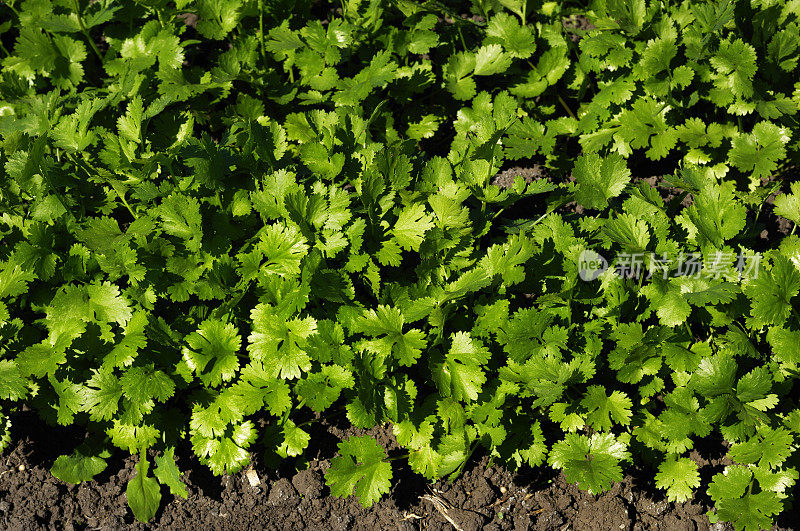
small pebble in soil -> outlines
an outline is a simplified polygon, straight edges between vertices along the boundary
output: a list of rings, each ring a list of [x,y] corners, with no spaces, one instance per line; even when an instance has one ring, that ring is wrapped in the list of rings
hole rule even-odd
[[[18,470],[21,472],[25,471],[26,468],[24,464],[22,464],[18,466]]]

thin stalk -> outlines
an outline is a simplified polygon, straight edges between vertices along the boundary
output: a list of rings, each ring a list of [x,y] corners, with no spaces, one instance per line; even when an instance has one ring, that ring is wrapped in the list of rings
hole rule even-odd
[[[465,42],[460,26],[456,25],[457,29],[460,39],[462,46],[466,52],[467,48]]]
[[[138,215],[134,211],[127,201],[125,195],[118,187],[112,179],[105,180],[112,188],[120,199],[122,203],[130,213],[134,219],[138,219]],[[90,176],[100,174],[89,162],[67,153],[67,157],[75,164],[79,166],[83,165],[83,169],[86,174]]]
[[[13,4],[9,2],[5,4],[7,5],[6,6],[10,8],[15,15],[19,18],[19,13],[13,5]]]
[[[258,0],[259,18],[259,34],[260,48],[262,60],[264,62],[266,61],[265,48],[265,43],[263,23],[263,0]]]
[[[577,120],[576,116],[575,115],[561,96],[560,94],[557,94],[557,98],[560,103],[569,115],[572,118]]]
[[[79,7],[78,0],[73,0],[73,4],[81,32],[84,36],[87,41],[95,54],[100,61],[103,62],[103,57],[95,44],[88,31],[84,24]]]
[[[504,208],[500,208],[492,217],[492,220],[496,219],[505,209],[505,207],[502,207]]]
[[[136,221],[138,220],[138,216],[131,207],[127,201],[124,192],[120,191],[115,183],[109,181],[109,183],[112,187],[120,199],[123,204]]]

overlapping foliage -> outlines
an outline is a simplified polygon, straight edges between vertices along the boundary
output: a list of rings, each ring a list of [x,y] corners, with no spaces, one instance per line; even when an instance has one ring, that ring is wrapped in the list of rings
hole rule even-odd
[[[187,496],[173,452],[184,440],[215,474],[232,473],[246,465],[252,450],[286,457],[303,455],[313,418],[342,409],[357,428],[389,423],[413,470],[430,480],[458,473],[478,448],[509,466],[552,466],[594,494],[608,489],[632,463],[655,469],[656,485],[680,503],[701,490],[717,504],[711,518],[733,522],[738,529],[768,528],[795,488],[800,415],[796,398],[800,348],[800,237],[759,239],[769,214],[800,222],[800,185],[787,179],[799,153],[798,2],[596,0],[585,5],[519,0],[428,1],[346,0],[337,5],[303,0],[24,0],[0,5],[3,48],[0,117],[0,449],[7,444],[13,410],[28,403],[50,424],[86,426],[91,438],[53,465],[53,474],[75,484],[101,472],[115,447],[141,456],[126,496],[137,519],[155,515],[164,485],[175,496]],[[326,479],[334,496],[355,495],[367,506],[389,491],[393,459],[369,437],[353,437],[341,443]],[[726,442],[732,465],[704,483],[690,452]],[[493,177],[507,167],[534,163],[545,165],[551,178],[497,187]],[[586,253],[600,253],[613,266],[595,278],[580,277]],[[614,268],[633,255],[642,256],[642,274],[628,278]],[[680,270],[687,255],[702,263],[699,276]],[[663,175],[673,195],[641,178]],[[586,16],[592,25],[580,27],[574,16]],[[742,270],[742,259],[761,266]]]

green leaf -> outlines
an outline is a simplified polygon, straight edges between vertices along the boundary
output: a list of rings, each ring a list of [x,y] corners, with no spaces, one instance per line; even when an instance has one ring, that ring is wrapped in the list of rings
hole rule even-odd
[[[157,480],[151,477],[147,477],[149,466],[144,450],[140,455],[140,459],[136,466],[137,474],[128,482],[126,490],[127,502],[138,521],[145,522],[151,520],[155,515],[159,508],[161,500],[161,493]]]
[[[758,183],[761,178],[770,176],[777,169],[777,163],[786,156],[785,146],[790,138],[783,129],[768,121],[760,121],[753,128],[751,133],[738,136],[731,141],[731,149],[728,155],[733,165],[740,170],[746,172],[752,172],[751,178],[754,183]]]
[[[186,337],[186,342],[188,346],[183,348],[183,356],[189,368],[198,375],[205,385],[212,387],[216,387],[232,379],[236,374],[239,368],[239,361],[238,356],[241,343],[241,339],[236,328],[230,323],[224,323],[218,320],[210,319],[201,323],[198,330]]]
[[[225,38],[237,25],[242,15],[241,10],[243,6],[242,2],[235,0],[199,0],[196,2],[199,18],[197,22],[197,31],[202,35],[210,39],[221,40]]]
[[[399,215],[391,231],[396,241],[404,250],[411,251],[418,251],[427,231],[434,227],[433,218],[431,214],[426,213],[424,204],[416,203],[404,209]]]
[[[203,235],[203,225],[199,205],[196,199],[180,194],[172,194],[165,199],[157,210],[157,212],[163,223],[160,227],[168,234],[185,240],[187,249],[193,252],[199,251]]]
[[[740,234],[746,223],[746,208],[736,199],[734,184],[730,182],[726,182],[721,185],[714,183],[703,186],[699,194],[694,194],[694,202],[686,211],[690,220],[697,229],[697,240],[700,245],[708,243],[718,249],[722,248],[725,242]]]
[[[732,446],[729,452],[730,457],[736,462],[744,464],[754,464],[765,469],[774,469],[782,465],[787,458],[791,455],[794,438],[790,432],[782,428],[773,429],[767,426],[760,426],[756,434],[746,441],[738,443]]]
[[[694,491],[700,484],[700,479],[697,464],[689,458],[668,458],[659,465],[659,472],[655,475],[656,487],[667,491],[667,497],[670,502],[674,502],[683,503],[692,498]]]
[[[457,332],[451,336],[451,346],[442,363],[433,362],[431,368],[433,378],[443,396],[451,396],[454,400],[465,401],[476,401],[486,380],[484,365],[489,361],[490,353],[479,340],[471,337],[469,333],[463,332]]]
[[[16,297],[26,292],[28,283],[34,280],[35,276],[32,272],[23,270],[23,268],[9,260],[8,262],[0,262],[0,299],[7,297]]]
[[[590,437],[573,433],[567,433],[563,441],[558,442],[553,445],[547,462],[554,468],[564,470],[567,480],[571,483],[577,482],[579,487],[587,490],[592,494],[599,494],[611,488],[613,482],[622,481],[622,471],[618,461],[630,459],[630,455],[627,451],[624,443],[616,439],[612,433],[596,433]]]
[[[682,325],[688,318],[691,314],[691,308],[683,293],[679,279],[672,279],[664,280],[660,278],[654,278],[653,282],[643,287],[641,293],[649,299],[651,308],[654,309],[661,323],[666,326],[675,327]]]
[[[396,308],[381,305],[375,310],[367,310],[354,326],[354,331],[375,338],[367,343],[367,347],[384,356],[393,355],[403,366],[410,366],[416,363],[426,345],[424,332],[417,329],[412,329],[404,333],[403,328],[405,320],[400,310]]]
[[[65,482],[73,484],[79,484],[85,481],[89,481],[104,470],[106,469],[107,465],[106,459],[112,454],[106,450],[94,451],[86,444],[82,444],[76,448],[72,455],[63,455],[58,457],[51,468],[50,471],[55,477]]]
[[[783,194],[776,197],[774,201],[775,214],[782,216],[790,220],[796,224],[800,224],[800,182],[791,183],[791,194]]]
[[[625,393],[618,391],[614,391],[607,396],[604,388],[600,386],[589,386],[584,397],[581,401],[581,405],[587,410],[587,423],[597,430],[602,431],[610,429],[614,423],[625,425],[629,425],[631,418],[631,409],[632,403]]]
[[[741,97],[747,97],[752,96],[753,92],[752,80],[757,70],[756,62],[757,58],[756,51],[752,46],[739,39],[732,41],[726,39],[720,43],[718,51],[708,60],[718,74],[714,77],[715,89],[720,92],[729,91],[734,95]]]
[[[296,388],[298,396],[310,407],[315,411],[320,412],[328,408],[337,400],[344,389],[350,389],[356,384],[351,372],[346,368],[336,365],[326,365],[321,368],[319,372],[310,374],[304,379],[299,381]]]
[[[631,173],[624,159],[615,153],[603,158],[594,152],[586,155],[582,155],[576,160],[573,172],[577,185],[575,197],[580,204],[588,208],[602,209],[608,206],[608,200],[619,195],[630,181]]]
[[[136,143],[141,143],[143,112],[143,102],[141,96],[136,96],[128,105],[126,114],[120,117],[117,122],[118,131],[121,138]]]
[[[254,359],[263,363],[273,376],[285,379],[293,379],[298,378],[311,367],[309,355],[306,350],[308,338],[317,330],[316,320],[311,317],[288,319],[277,313],[271,305],[265,304],[259,304],[251,311],[250,316],[253,323],[253,331],[248,337],[248,351]]]
[[[295,226],[285,226],[277,223],[268,226],[260,234],[257,248],[265,260],[259,270],[268,274],[276,274],[282,276],[295,276],[300,274],[300,263],[308,251],[307,241]]]
[[[283,441],[277,451],[278,455],[285,458],[291,456],[297,456],[302,454],[307,447],[310,440],[310,435],[298,426],[291,420],[287,420],[281,428],[283,437]]]
[[[751,299],[751,315],[747,322],[755,329],[767,325],[781,326],[793,311],[791,300],[800,292],[800,272],[791,261],[781,254],[775,254],[773,258],[772,270],[767,271],[762,266],[757,277],[749,280],[744,288],[744,293]]]
[[[110,420],[118,410],[119,406],[119,401],[123,394],[122,386],[117,377],[109,370],[94,371],[92,376],[81,390],[81,410],[90,413],[90,419],[97,421],[106,420]]]
[[[505,72],[511,64],[511,58],[505,53],[500,45],[496,44],[489,44],[479,48],[475,54],[475,60],[474,75],[483,76],[493,75]]]
[[[736,377],[737,365],[733,358],[720,354],[702,359],[691,380],[694,387],[700,395],[710,398],[733,392],[733,388]]]
[[[447,89],[452,93],[454,98],[461,101],[468,100],[475,96],[476,90],[476,83],[472,77],[476,64],[475,54],[468,52],[460,52],[450,57],[445,68],[444,76]]]
[[[515,58],[526,58],[533,54],[536,49],[535,38],[529,26],[521,26],[517,19],[506,13],[498,13],[490,19],[486,29],[487,39],[484,41],[489,44],[500,44],[509,55]]]
[[[646,250],[648,246],[650,238],[650,232],[647,222],[631,214],[625,213],[618,215],[614,218],[610,220],[604,225],[602,230],[604,235],[614,242],[619,244],[632,260],[637,255],[641,256]],[[620,269],[624,265],[626,273],[634,273],[634,263],[619,263]],[[625,261],[626,259],[625,255],[619,259]]]
[[[27,394],[27,382],[22,376],[15,362],[8,360],[0,360],[0,399],[11,400],[15,401],[24,398]]]
[[[4,452],[10,443],[11,439],[10,429],[11,431],[11,420],[0,409],[0,452]]]
[[[175,448],[170,446],[159,456],[155,456],[155,462],[157,466],[153,473],[161,484],[167,486],[172,494],[186,499],[189,495],[185,485],[180,477],[180,471],[175,462],[174,454]]]
[[[332,459],[330,468],[325,475],[326,484],[330,487],[332,495],[338,497],[350,496],[354,494],[359,497],[360,503],[366,508],[371,506],[390,490],[392,474],[391,464],[385,461],[387,457],[383,448],[372,438],[366,436],[362,437],[351,437],[338,444],[340,456]]]
[[[725,471],[714,476],[707,492],[715,502],[717,515],[723,520],[733,523],[736,530],[755,531],[771,528],[773,524],[772,516],[778,514],[782,509],[782,504],[775,492],[759,492],[754,494],[749,490],[753,477],[753,472],[748,468],[736,465],[726,467]]]

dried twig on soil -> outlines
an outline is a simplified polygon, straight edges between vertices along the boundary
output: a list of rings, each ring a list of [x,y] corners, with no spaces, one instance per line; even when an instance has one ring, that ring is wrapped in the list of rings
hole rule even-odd
[[[454,508],[446,501],[437,495],[428,494],[421,496],[421,499],[429,501],[440,514],[458,531],[464,531],[452,518],[449,513]]]

